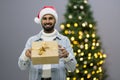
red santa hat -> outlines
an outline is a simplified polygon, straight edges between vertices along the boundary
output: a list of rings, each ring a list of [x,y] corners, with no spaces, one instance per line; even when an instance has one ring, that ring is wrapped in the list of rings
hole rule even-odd
[[[58,17],[57,13],[54,7],[52,6],[44,6],[40,12],[39,12],[37,17],[35,17],[34,21],[36,22],[34,23],[41,24],[41,20],[44,15],[46,14],[50,14],[54,16],[56,20],[57,23]]]

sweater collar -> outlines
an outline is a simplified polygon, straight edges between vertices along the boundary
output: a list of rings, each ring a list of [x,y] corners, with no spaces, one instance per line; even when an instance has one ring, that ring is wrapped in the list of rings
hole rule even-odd
[[[53,34],[57,36],[52,40],[57,40],[55,39],[61,40],[62,37],[61,36],[59,32],[55,29],[55,34]],[[43,35],[42,30],[37,34],[38,40],[35,41],[40,41],[44,40],[40,37]]]

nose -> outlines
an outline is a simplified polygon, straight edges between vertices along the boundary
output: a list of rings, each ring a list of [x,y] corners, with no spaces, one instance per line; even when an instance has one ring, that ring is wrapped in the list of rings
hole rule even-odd
[[[49,23],[51,21],[48,19],[46,19],[46,23]]]

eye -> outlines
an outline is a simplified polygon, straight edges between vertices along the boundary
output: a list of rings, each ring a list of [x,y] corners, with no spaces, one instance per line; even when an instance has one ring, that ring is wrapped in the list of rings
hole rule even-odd
[[[45,17],[43,17],[42,20],[47,20],[47,18]]]
[[[53,17],[49,17],[49,20],[53,20]]]

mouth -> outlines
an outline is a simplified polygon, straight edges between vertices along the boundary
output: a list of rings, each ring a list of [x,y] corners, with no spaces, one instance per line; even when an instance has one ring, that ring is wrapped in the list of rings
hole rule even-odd
[[[47,29],[48,28],[52,26],[53,25],[49,23],[44,25]]]

